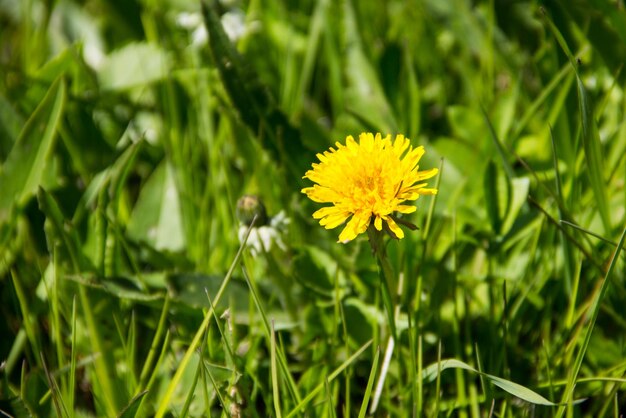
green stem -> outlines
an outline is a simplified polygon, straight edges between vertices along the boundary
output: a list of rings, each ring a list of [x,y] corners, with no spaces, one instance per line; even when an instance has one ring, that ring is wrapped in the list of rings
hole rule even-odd
[[[397,305],[397,292],[395,291],[397,287],[395,276],[390,262],[386,252],[385,245],[383,241],[384,233],[375,229],[373,225],[370,225],[367,230],[370,244],[378,262],[383,300],[388,319],[391,335],[397,340],[397,332],[395,322],[395,308]]]

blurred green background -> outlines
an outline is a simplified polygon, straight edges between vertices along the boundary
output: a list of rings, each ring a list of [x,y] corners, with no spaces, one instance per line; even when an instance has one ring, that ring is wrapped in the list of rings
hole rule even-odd
[[[529,416],[618,417],[626,411],[626,268],[621,247],[626,214],[626,73],[626,11],[623,0],[523,0],[308,1],[264,0],[207,2],[180,0],[1,0],[0,5],[0,357],[0,410],[10,416],[462,416]],[[376,264],[365,237],[345,245],[336,242],[340,229],[326,231],[310,215],[320,207],[299,192],[311,183],[301,178],[321,151],[360,132],[402,133],[427,149],[420,168],[440,167],[440,174],[429,182],[440,194],[417,200],[418,211],[406,218],[421,228],[387,247],[400,284],[399,337],[389,361],[383,361],[389,335]],[[236,215],[241,196],[258,196],[269,216],[254,227],[240,253],[248,228]],[[437,359],[455,359],[444,368]]]

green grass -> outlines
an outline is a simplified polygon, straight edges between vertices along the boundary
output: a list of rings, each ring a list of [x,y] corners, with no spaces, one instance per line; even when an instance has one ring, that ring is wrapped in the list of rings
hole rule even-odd
[[[123,417],[174,416],[331,417],[347,416],[572,417],[620,417],[626,413],[626,257],[623,248],[626,225],[626,19],[623,1],[422,1],[358,2],[353,0],[208,2],[190,1],[0,1],[0,412],[6,416]],[[417,200],[418,211],[405,219],[421,228],[387,244],[388,265],[376,261],[365,235],[345,245],[336,242],[340,229],[326,231],[310,215],[319,207],[299,191],[310,183],[302,178],[318,152],[363,131],[404,134],[427,149],[420,168],[441,167],[435,180],[439,195]],[[259,243],[262,217],[249,229],[238,220],[237,201],[244,195],[259,195],[271,217],[283,212],[289,220],[270,249]],[[234,15],[245,30],[233,43],[228,39]],[[194,42],[194,32],[204,24],[209,38]],[[196,13],[190,27],[180,23],[183,11]]]

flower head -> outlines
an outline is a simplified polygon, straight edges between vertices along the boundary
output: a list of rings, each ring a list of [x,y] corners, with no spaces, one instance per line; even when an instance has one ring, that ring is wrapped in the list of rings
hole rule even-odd
[[[413,148],[410,144],[410,140],[398,134],[392,142],[391,134],[383,138],[381,134],[361,133],[358,144],[351,135],[347,137],[346,144],[336,143],[337,149],[331,148],[322,154],[317,154],[320,163],[313,163],[303,178],[307,178],[317,184],[301,190],[314,202],[333,204],[315,211],[313,217],[320,220],[320,224],[327,229],[335,228],[351,218],[340,234],[339,241],[346,243],[366,231],[372,221],[376,230],[380,231],[384,228],[399,240],[405,236],[399,227],[393,217],[394,212],[409,213],[416,211],[416,206],[403,204],[406,202],[418,199],[420,195],[434,195],[438,191],[433,188],[426,188],[427,184],[419,182],[437,175],[438,168],[423,171],[419,171],[419,161],[425,151],[423,146]]]

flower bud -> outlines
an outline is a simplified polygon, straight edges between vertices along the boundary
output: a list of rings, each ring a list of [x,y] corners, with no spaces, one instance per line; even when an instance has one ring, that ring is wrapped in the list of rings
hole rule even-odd
[[[259,227],[268,224],[268,219],[266,209],[260,198],[254,195],[244,195],[237,201],[237,216],[240,222],[244,225],[249,226],[252,222],[256,214],[257,218],[255,223],[255,227]]]

